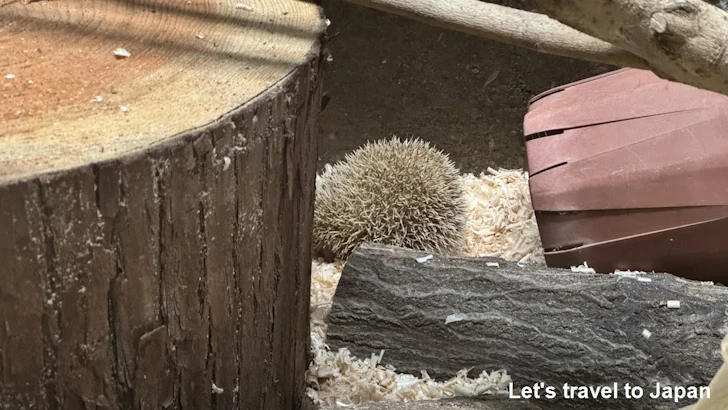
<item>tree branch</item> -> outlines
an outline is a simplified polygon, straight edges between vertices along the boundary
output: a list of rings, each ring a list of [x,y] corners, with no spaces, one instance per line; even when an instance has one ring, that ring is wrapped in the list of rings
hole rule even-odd
[[[537,4],[543,8],[548,15],[580,31],[601,39],[641,57],[648,62],[652,71],[665,78],[728,95],[728,12],[700,0],[607,0],[588,2],[569,0],[537,0]]]
[[[532,50],[543,53],[632,68],[649,68],[648,64],[642,59],[609,43],[580,32],[545,15],[474,0],[346,0],[351,3],[406,17],[435,26],[462,32]]]
[[[701,0],[606,0],[587,2],[576,0],[535,0],[547,14],[534,13],[475,0],[345,0],[351,3],[407,17],[438,27],[459,31],[544,53],[626,67],[650,69],[661,77],[700,88],[728,95],[728,12]]]

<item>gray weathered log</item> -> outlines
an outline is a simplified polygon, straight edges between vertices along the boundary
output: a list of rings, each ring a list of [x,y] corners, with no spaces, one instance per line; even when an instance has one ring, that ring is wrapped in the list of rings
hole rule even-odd
[[[538,382],[560,387],[563,383],[589,385],[627,382],[645,388],[645,396],[653,390],[656,382],[672,385],[707,385],[721,364],[719,348],[722,337],[728,329],[728,287],[679,279],[667,274],[648,274],[651,283],[616,275],[575,273],[568,270],[519,265],[495,258],[436,257],[422,264],[414,260],[426,253],[387,246],[364,244],[350,257],[344,269],[329,318],[327,342],[332,349],[345,347],[361,358],[384,348],[384,362],[395,366],[399,371],[417,374],[423,369],[436,378],[449,378],[462,368],[473,367],[471,374],[505,368],[518,387]],[[675,408],[675,403],[656,406],[653,400],[633,401],[623,404],[609,400],[610,408]],[[680,309],[668,309],[663,302],[678,299],[681,303]],[[499,261],[499,267],[488,267],[486,262]],[[644,329],[652,333],[648,339],[643,334]]]

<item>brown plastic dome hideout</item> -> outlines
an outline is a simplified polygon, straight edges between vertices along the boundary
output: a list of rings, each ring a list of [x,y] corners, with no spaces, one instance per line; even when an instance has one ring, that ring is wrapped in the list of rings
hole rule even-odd
[[[554,267],[567,267],[587,263],[598,272],[610,272],[617,269],[668,272],[692,279],[728,282],[728,97],[659,78],[648,70],[624,69],[552,89],[531,99],[524,123],[531,194],[547,264]]]

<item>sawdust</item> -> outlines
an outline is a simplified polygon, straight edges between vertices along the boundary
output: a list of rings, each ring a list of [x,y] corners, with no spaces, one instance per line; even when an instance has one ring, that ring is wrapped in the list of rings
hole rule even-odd
[[[317,404],[348,407],[371,401],[405,401],[438,399],[443,397],[464,396],[474,396],[491,393],[505,394],[511,380],[504,370],[499,370],[489,373],[484,371],[476,378],[469,378],[466,370],[461,370],[452,380],[442,383],[432,380],[426,372],[422,370],[420,378],[407,374],[400,374],[391,366],[385,366],[381,363],[384,352],[373,354],[369,359],[361,360],[352,357],[346,348],[334,353],[329,351],[322,345],[315,349],[316,356],[307,374],[307,381],[309,385],[309,395]]]
[[[322,261],[313,261],[312,266],[311,278],[310,317],[312,339],[314,338],[322,343],[325,339],[326,329],[326,321],[332,305],[333,299],[344,265],[343,261],[338,260],[333,263],[326,263]]]
[[[468,204],[468,216],[466,226],[464,252],[467,256],[480,257],[487,256],[498,257],[522,263],[533,263],[546,266],[535,216],[531,203],[527,172],[520,170],[494,170],[489,168],[487,173],[476,176],[472,174],[465,174],[461,178]]]
[[[431,379],[424,370],[419,378],[413,375],[397,373],[395,368],[385,365],[387,353],[383,351],[364,359],[352,357],[346,348],[333,353],[326,345],[326,322],[344,263],[338,260],[333,263],[326,263],[319,260],[312,263],[311,306],[311,337],[314,359],[307,372],[308,394],[317,404],[329,406],[337,405],[345,407],[372,401],[402,401],[436,399],[455,396],[472,396],[504,393],[511,379],[503,369],[482,373],[475,377],[469,377],[466,368],[449,380],[440,382]],[[475,257],[493,256],[523,263],[545,264],[534,212],[531,205],[527,173],[520,170],[497,170],[488,169],[488,173],[479,175],[465,174],[461,178],[468,204],[468,220],[466,224],[462,254]]]

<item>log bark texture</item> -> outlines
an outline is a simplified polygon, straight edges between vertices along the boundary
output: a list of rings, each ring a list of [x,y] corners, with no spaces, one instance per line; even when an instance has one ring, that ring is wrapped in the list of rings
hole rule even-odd
[[[305,374],[309,351],[310,241],[321,91],[321,36],[325,28],[318,5],[297,1],[259,2],[255,13],[234,8],[232,3],[190,3],[173,7],[166,3],[101,1],[89,3],[66,2],[14,3],[0,7],[0,66],[16,75],[3,89],[17,96],[0,104],[0,400],[1,409],[300,409],[305,397]],[[80,99],[63,91],[85,74]],[[115,59],[111,50],[122,45],[132,53],[128,59]],[[106,65],[105,72],[92,64],[77,72],[78,59]],[[264,58],[254,55],[263,47],[277,49]]]
[[[559,388],[565,383],[573,385],[606,385],[614,382],[644,387],[646,397],[658,381],[664,385],[707,386],[722,363],[719,348],[722,337],[728,330],[728,287],[684,280],[665,274],[648,274],[651,283],[616,275],[577,273],[566,270],[520,265],[495,258],[436,257],[424,263],[416,262],[423,252],[366,243],[358,248],[347,261],[338,286],[329,318],[327,342],[332,349],[347,348],[360,358],[385,349],[384,363],[393,365],[401,372],[417,374],[422,370],[439,379],[452,377],[459,369],[472,367],[471,375],[505,368],[519,387],[541,382]],[[675,403],[646,400],[618,402],[610,399],[601,403],[611,408],[675,408]],[[680,309],[669,309],[664,305],[667,300],[680,300]],[[487,266],[487,262],[498,262],[498,267]]]

